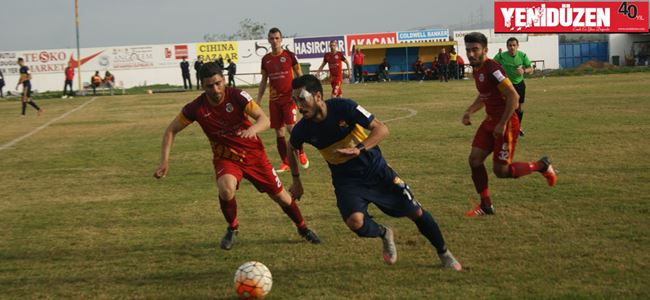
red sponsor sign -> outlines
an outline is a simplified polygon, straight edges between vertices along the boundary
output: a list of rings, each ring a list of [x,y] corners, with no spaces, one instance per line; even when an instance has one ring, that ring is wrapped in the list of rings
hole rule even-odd
[[[179,59],[188,58],[189,54],[188,47],[187,45],[175,45],[174,47],[175,55],[175,59]]]
[[[607,33],[622,32],[626,33],[643,32],[648,32],[648,1],[591,2],[575,2],[571,1],[557,2],[528,2],[520,1],[516,2],[494,2],[494,13],[495,33],[528,33],[543,32],[566,33]]]
[[[385,44],[393,44],[397,43],[397,36],[396,32],[390,32],[386,33],[363,34],[353,35],[346,35],[347,43],[347,51],[348,55],[351,55],[352,48],[356,45],[362,45]]]

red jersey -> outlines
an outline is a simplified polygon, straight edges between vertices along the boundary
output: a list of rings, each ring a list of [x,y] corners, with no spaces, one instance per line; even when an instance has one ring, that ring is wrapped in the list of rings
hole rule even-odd
[[[497,123],[505,110],[506,99],[504,95],[501,91],[512,85],[509,79],[507,78],[503,69],[496,61],[488,58],[481,66],[473,69],[473,75],[476,86],[479,92],[479,96],[485,104],[486,111],[489,117]]]
[[[234,88],[226,87],[224,99],[220,104],[213,106],[209,103],[207,96],[204,92],[193,101],[185,105],[178,117],[181,123],[188,125],[195,121],[200,125],[205,134],[208,138],[212,147],[214,159],[228,159],[245,163],[252,159],[258,158],[266,156],[263,144],[259,137],[256,139],[248,139],[239,137],[238,133],[252,126],[252,122],[249,120],[248,116],[252,110],[258,106],[253,99],[247,92]]]
[[[343,69],[342,68],[342,62],[345,62],[346,60],[345,56],[340,52],[330,53],[332,52],[328,52],[324,55],[324,59],[323,61],[327,63],[330,71],[330,76],[332,77],[341,78]]]
[[[353,56],[353,64],[356,65],[363,65],[364,63],[364,56],[366,56],[362,53],[357,53],[355,52]]]
[[[294,78],[293,66],[298,64],[295,54],[287,50],[283,50],[280,54],[276,56],[271,53],[266,54],[262,59],[261,68],[268,75],[269,81],[270,101],[282,100],[283,101],[291,101],[292,85],[292,81]]]
[[[74,69],[71,67],[66,67],[65,72],[65,76],[66,80],[73,80],[74,76]]]

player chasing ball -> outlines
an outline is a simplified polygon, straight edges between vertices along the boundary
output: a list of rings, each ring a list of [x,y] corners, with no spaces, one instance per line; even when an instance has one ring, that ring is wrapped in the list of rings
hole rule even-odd
[[[168,174],[170,153],[175,136],[193,122],[197,122],[201,127],[208,138],[213,152],[213,164],[215,172],[221,210],[228,224],[227,230],[220,244],[221,249],[230,250],[238,233],[237,206],[235,193],[242,178],[246,178],[261,192],[268,194],[294,223],[301,237],[314,244],[320,243],[320,239],[315,232],[308,228],[296,203],[286,191],[269,161],[258,133],[269,128],[269,120],[262,110],[247,92],[226,86],[222,70],[216,63],[206,63],[200,69],[201,82],[204,92],[193,101],[185,105],[180,113],[169,125],[163,135],[160,164],[153,177],[160,179]],[[248,118],[255,119],[254,125]]]

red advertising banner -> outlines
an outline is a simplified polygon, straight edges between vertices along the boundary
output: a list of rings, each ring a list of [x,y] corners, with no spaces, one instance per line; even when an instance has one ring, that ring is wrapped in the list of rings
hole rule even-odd
[[[496,33],[598,33],[625,33],[648,32],[648,1],[586,2],[563,1],[559,2],[540,2],[517,1],[513,2],[494,2],[494,28]]]
[[[353,35],[347,35],[346,38],[347,51],[348,55],[351,55],[352,48],[356,45],[362,45],[385,44],[397,44],[397,37],[396,32],[389,32],[387,33],[359,34]]]

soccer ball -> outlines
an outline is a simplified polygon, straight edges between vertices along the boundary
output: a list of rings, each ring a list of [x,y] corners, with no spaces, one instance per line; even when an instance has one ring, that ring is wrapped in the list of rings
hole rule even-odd
[[[240,299],[262,299],[270,292],[272,285],[272,276],[270,270],[262,263],[254,261],[249,261],[240,266],[235,273],[234,281],[236,293],[239,295]]]

